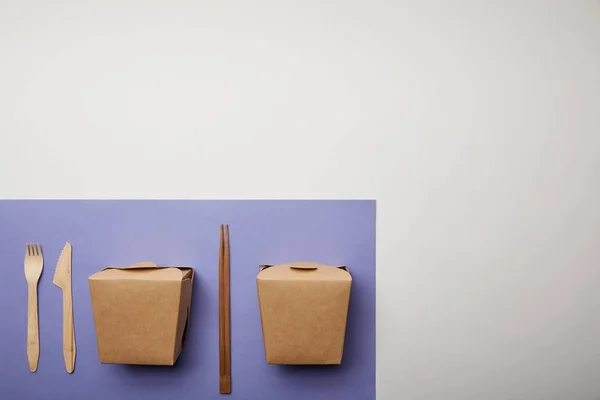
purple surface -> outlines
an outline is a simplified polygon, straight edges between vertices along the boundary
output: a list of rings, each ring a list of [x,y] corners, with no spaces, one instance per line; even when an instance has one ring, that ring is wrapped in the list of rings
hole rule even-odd
[[[2,320],[0,335],[0,399],[108,399],[115,400],[141,398],[145,400],[160,399],[319,399],[369,400],[375,398],[375,201],[0,201],[0,313]],[[197,275],[194,284],[192,312],[186,346],[175,367],[101,365],[98,359],[87,277],[108,265],[127,265],[139,261],[153,261],[161,265],[185,265],[194,267]],[[255,280],[259,264],[306,260],[349,266],[353,282],[343,363],[339,366],[276,366],[265,363]],[[219,227],[220,223],[229,223],[231,244],[232,370],[232,393],[228,398],[218,395],[218,261]],[[24,245],[29,241],[42,243],[45,263],[39,286],[40,359],[36,374],[29,373],[26,352],[27,290],[23,269]],[[73,244],[73,292],[77,357],[74,375],[66,374],[62,353],[62,291],[51,283],[60,250],[67,240]]]

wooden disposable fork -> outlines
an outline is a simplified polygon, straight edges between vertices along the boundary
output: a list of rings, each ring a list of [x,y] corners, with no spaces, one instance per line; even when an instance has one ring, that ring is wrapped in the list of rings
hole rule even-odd
[[[28,288],[28,315],[27,338],[27,354],[30,371],[34,373],[37,369],[39,356],[39,340],[38,317],[38,310],[37,287],[43,268],[43,257],[42,250],[39,244],[26,244],[26,249],[24,263],[24,270]]]

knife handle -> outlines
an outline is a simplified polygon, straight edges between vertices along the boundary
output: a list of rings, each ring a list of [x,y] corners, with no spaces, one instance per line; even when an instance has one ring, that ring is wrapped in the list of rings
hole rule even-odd
[[[75,357],[76,351],[74,334],[74,330],[72,302],[72,292],[70,288],[68,290],[64,290],[63,295],[63,352],[66,369],[68,373],[72,373],[74,370]]]
[[[37,371],[40,350],[39,341],[38,314],[37,284],[28,284],[28,315],[27,338],[27,354],[30,371],[33,372]]]

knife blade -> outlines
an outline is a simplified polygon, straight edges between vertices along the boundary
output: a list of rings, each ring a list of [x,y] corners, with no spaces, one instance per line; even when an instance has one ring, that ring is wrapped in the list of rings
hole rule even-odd
[[[72,281],[71,272],[72,266],[71,262],[72,256],[72,249],[71,244],[67,241],[59,257],[55,271],[53,282],[55,285],[62,289],[63,293],[63,353],[66,369],[68,373],[72,373],[74,370],[76,351],[74,332],[72,300]]]

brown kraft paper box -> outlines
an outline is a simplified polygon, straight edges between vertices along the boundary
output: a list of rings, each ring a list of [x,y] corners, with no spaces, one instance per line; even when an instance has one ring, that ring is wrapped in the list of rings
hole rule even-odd
[[[155,263],[143,262],[127,267],[109,267],[89,277],[90,292],[96,332],[99,358],[101,363],[118,364],[173,365],[181,353],[185,339],[190,309],[194,273],[193,269],[185,267],[157,267]]]
[[[286,264],[261,266],[257,278],[257,286],[266,358],[268,364],[341,364],[342,358],[352,277],[347,268],[307,262],[298,262]]]

